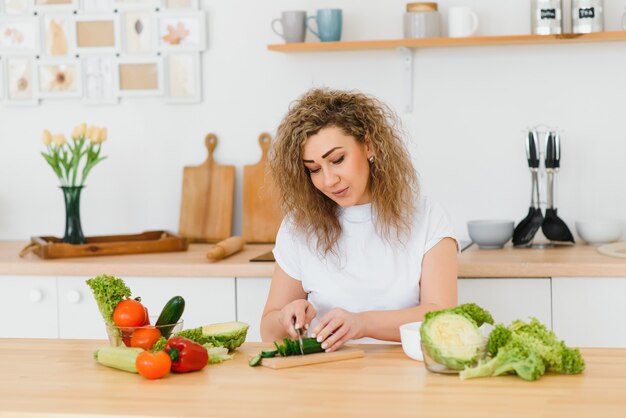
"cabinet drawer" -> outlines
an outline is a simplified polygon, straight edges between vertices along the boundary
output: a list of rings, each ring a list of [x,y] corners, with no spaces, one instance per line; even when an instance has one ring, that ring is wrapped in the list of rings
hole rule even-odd
[[[236,278],[237,298],[237,319],[250,325],[247,336],[246,341],[253,342],[257,342],[261,341],[260,328],[260,324],[264,307],[268,296],[271,282],[271,278]]]
[[[141,296],[142,302],[148,309],[151,317],[158,317],[166,302],[172,297],[178,295],[185,299],[185,309],[182,317],[185,329],[196,327],[212,323],[235,321],[236,317],[235,292],[235,278],[162,278],[134,277],[124,279],[133,293],[133,297]]]
[[[568,277],[568,278],[552,278],[554,319],[554,330],[557,336],[565,341],[568,345],[580,347],[603,347],[626,348],[626,326],[623,321],[626,316],[626,278],[600,278]]]
[[[530,316],[535,317],[550,329],[552,328],[551,287],[549,278],[527,279],[529,278],[473,279],[460,279],[458,283],[459,304],[473,302],[488,310],[492,315],[496,323],[510,324],[514,320],[520,319],[527,321]]]
[[[57,338],[58,334],[56,281],[54,277],[30,276],[0,277],[0,302],[1,310],[6,316],[0,328],[0,337],[5,338]]]
[[[85,282],[89,278],[83,277],[57,277],[59,321],[59,337],[73,339],[107,339],[105,324],[91,290]]]

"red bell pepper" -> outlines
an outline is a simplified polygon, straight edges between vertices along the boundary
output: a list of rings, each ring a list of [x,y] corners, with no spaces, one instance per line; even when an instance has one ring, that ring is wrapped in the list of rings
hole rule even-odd
[[[174,336],[169,339],[165,346],[165,351],[169,354],[172,361],[171,371],[181,373],[195,371],[203,369],[208,364],[208,352],[206,348],[199,344],[189,339],[182,337]]]

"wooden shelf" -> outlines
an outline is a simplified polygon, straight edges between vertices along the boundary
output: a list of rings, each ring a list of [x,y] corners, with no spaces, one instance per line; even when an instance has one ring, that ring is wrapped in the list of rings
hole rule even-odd
[[[611,41],[626,41],[626,31],[615,31],[613,32],[601,32],[585,34],[537,35],[485,36],[481,37],[455,38],[394,39],[390,40],[357,41],[319,42],[280,44],[268,45],[267,49],[271,51],[288,53],[293,52],[312,52],[358,50],[405,48],[414,49],[471,46],[508,45],[566,43],[600,42]]]

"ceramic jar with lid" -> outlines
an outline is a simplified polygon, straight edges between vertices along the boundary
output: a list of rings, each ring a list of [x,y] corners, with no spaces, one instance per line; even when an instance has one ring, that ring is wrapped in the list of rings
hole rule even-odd
[[[603,0],[572,0],[571,10],[572,16],[572,32],[581,34],[583,33],[602,32],[604,28]]]
[[[422,2],[418,3],[408,3],[406,7],[406,12],[404,15],[404,38],[408,39],[415,38],[432,38],[441,36],[440,29],[440,16],[437,3],[427,2]]]
[[[541,35],[562,34],[562,11],[561,0],[532,0],[531,5],[531,33]]]

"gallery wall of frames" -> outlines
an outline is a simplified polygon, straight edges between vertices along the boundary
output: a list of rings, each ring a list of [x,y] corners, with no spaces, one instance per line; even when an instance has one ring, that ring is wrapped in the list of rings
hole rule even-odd
[[[65,98],[84,101],[93,104],[115,104],[125,97],[157,97],[172,103],[198,103],[202,100],[201,54],[206,48],[206,16],[204,11],[198,9],[198,0],[0,0],[0,105],[37,105],[43,100]]]

